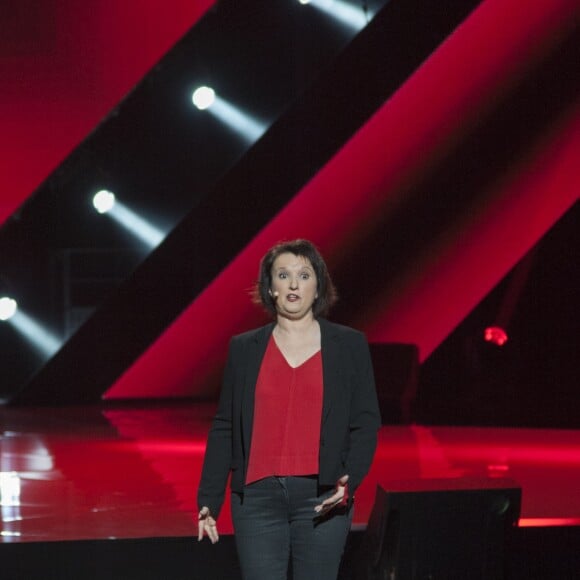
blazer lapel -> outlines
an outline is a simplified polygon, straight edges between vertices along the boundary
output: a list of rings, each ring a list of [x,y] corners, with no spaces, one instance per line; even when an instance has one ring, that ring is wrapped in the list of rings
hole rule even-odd
[[[336,399],[337,392],[341,383],[340,370],[342,366],[340,363],[340,338],[336,330],[333,325],[324,319],[319,319],[321,331],[321,346],[323,369],[323,404],[322,423],[324,424],[333,403]]]

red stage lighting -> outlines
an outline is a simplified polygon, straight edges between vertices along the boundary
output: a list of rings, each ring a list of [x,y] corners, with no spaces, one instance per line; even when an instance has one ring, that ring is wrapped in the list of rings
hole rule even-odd
[[[498,346],[503,346],[507,342],[508,338],[507,333],[500,327],[496,326],[492,326],[486,328],[484,332],[484,339],[488,342],[490,342]]]

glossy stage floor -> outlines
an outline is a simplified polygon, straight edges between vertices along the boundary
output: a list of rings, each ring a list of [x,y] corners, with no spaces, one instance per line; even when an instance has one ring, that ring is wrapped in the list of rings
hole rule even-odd
[[[1,539],[2,543],[95,539],[193,536],[195,529],[195,496],[208,431],[214,405],[187,403],[138,408],[121,407],[61,408],[0,408],[0,447]],[[391,480],[415,480],[439,478],[490,478],[507,477],[516,481],[522,488],[521,526],[580,525],[580,431],[460,427],[385,426],[381,429],[378,449],[371,472],[357,493],[355,517],[355,530],[365,526],[372,508],[377,483],[387,486]],[[219,521],[221,534],[233,533],[227,504]]]

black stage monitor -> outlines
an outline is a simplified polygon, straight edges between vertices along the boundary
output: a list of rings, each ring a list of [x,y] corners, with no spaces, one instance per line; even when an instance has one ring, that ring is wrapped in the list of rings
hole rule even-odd
[[[510,479],[433,479],[393,482],[384,488],[378,485],[374,506],[356,564],[356,580],[500,580],[505,577],[510,542],[519,519],[522,489]]]

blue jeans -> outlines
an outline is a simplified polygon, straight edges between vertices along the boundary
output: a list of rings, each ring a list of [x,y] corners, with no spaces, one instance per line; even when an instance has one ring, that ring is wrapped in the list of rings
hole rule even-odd
[[[232,493],[232,512],[237,550],[244,580],[286,580],[290,556],[292,560],[293,580],[336,580],[341,559],[351,522],[353,509],[342,507],[336,508],[323,517],[318,517],[313,508],[334,492],[334,488],[319,491],[316,477],[269,477],[245,486],[243,494]]]

